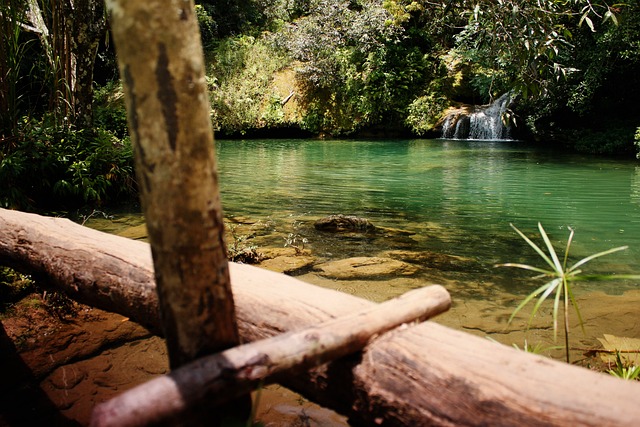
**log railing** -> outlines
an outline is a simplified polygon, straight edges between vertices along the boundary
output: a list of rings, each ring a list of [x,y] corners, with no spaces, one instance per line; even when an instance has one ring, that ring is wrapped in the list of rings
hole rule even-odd
[[[354,425],[418,426],[425,425],[537,425],[633,426],[640,420],[640,385],[520,351],[428,321],[420,324],[395,329],[374,340],[356,355],[343,358],[308,371],[286,374],[277,378],[279,382],[314,401],[348,416]],[[125,315],[157,332],[159,328],[158,307],[153,278],[151,253],[148,244],[91,230],[64,219],[45,217],[0,209],[0,263],[47,278],[49,282],[79,301]],[[231,264],[231,278],[241,337],[245,343],[309,327],[376,306],[371,302],[338,292],[313,286],[287,276],[245,265]]]

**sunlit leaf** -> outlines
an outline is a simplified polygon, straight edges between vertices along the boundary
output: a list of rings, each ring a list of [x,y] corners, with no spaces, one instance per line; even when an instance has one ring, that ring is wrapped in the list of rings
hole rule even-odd
[[[585,257],[569,268],[567,266],[570,249],[575,232],[570,228],[570,234],[566,245],[562,264],[560,261],[550,239],[540,222],[538,228],[548,250],[549,256],[537,245],[516,227],[512,223],[511,226],[523,240],[525,240],[553,270],[549,270],[521,263],[508,263],[495,265],[506,267],[514,267],[542,274],[537,278],[544,277],[553,278],[529,294],[516,308],[509,319],[509,322],[529,303],[538,296],[538,299],[532,309],[527,327],[530,327],[533,318],[547,298],[555,291],[552,315],[553,323],[554,341],[557,337],[558,323],[558,317],[560,309],[560,300],[564,302],[563,309],[566,359],[569,363],[569,304],[574,307],[580,326],[584,334],[584,322],[571,286],[573,282],[629,279],[634,280],[640,280],[640,275],[608,275],[600,274],[584,275],[579,267],[594,259],[626,249],[627,246],[614,248]]]
[[[606,22],[609,18],[617,27],[618,23],[618,20],[616,16],[611,10],[607,10],[604,15],[603,22]]]

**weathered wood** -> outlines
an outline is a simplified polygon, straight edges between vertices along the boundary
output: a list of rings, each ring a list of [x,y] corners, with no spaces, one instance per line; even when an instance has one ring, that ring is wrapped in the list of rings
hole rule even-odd
[[[140,185],[141,199],[154,260],[155,274],[171,368],[175,368],[195,359],[239,344],[239,340],[225,247],[223,239],[224,229],[217,174],[209,103],[205,78],[204,61],[193,0],[107,0],[107,4],[127,105],[128,123],[135,154],[136,172]]]
[[[279,382],[312,400],[349,416],[353,424],[375,424],[391,426],[452,425],[530,425],[635,426],[640,418],[640,384],[621,380],[520,351],[428,321],[416,326],[387,333],[369,345],[361,357],[347,357],[307,372],[280,378]],[[123,314],[158,331],[157,301],[155,297],[150,249],[147,244],[97,232],[63,219],[51,218],[0,209],[0,264],[25,267],[29,272],[37,272],[78,300]],[[231,277],[241,336],[244,341],[251,341],[310,326],[372,306],[372,302],[305,283],[290,277],[249,266],[230,263]]]
[[[195,404],[200,404],[204,399],[210,405],[219,405],[239,396],[247,394],[261,385],[273,382],[276,375],[293,370],[305,370],[361,350],[371,338],[406,323],[425,320],[448,309],[451,303],[449,295],[445,289],[437,284],[408,292],[402,296],[356,313],[298,331],[281,334],[274,337],[239,346],[210,356],[206,356],[173,371],[169,374],[149,381],[97,406],[93,411],[91,425],[98,427],[118,427],[148,425],[173,419],[179,419]]]

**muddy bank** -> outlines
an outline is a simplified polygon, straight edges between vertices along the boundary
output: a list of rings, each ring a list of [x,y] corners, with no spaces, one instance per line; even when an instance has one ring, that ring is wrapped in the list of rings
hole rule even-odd
[[[15,307],[13,312],[3,318],[0,333],[0,361],[4,375],[2,383],[2,410],[0,416],[0,425],[17,426],[49,425],[70,426],[87,425],[94,406],[136,385],[168,371],[168,360],[164,340],[151,335],[146,329],[117,314],[79,305],[77,317],[61,320],[37,304],[40,294],[31,294]],[[345,418],[312,403],[283,387],[273,385],[254,393],[254,400],[258,405],[256,420],[267,426],[312,426],[323,427],[347,425]]]

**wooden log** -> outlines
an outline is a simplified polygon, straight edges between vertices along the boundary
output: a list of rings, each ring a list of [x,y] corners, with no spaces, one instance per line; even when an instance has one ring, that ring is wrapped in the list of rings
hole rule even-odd
[[[314,401],[348,416],[353,425],[417,426],[428,425],[528,425],[635,426],[640,418],[640,383],[625,381],[527,353],[427,321],[417,326],[391,332],[376,340],[359,356],[343,358],[307,372],[280,378],[279,382]],[[72,297],[95,306],[120,313],[158,331],[157,302],[154,292],[151,255],[147,244],[97,232],[63,219],[51,218],[0,209],[0,263],[38,272]],[[249,266],[230,263],[231,277],[241,337],[246,342],[317,324],[374,305],[366,300],[304,283],[293,278]]]
[[[97,427],[118,427],[148,425],[169,420],[178,420],[184,417],[184,413],[194,406],[205,402],[211,406],[217,406],[237,397],[247,394],[261,385],[273,382],[276,375],[292,370],[299,372],[361,350],[371,338],[406,323],[425,320],[448,309],[451,303],[449,295],[445,289],[437,284],[408,292],[402,296],[356,313],[298,331],[281,334],[274,337],[239,346],[210,356],[206,356],[173,371],[169,374],[149,381],[95,407],[92,416],[91,425]]]
[[[197,18],[192,0],[168,2],[164,0],[107,0],[107,4],[127,108],[129,127],[135,155],[136,173],[154,261],[156,282],[171,367],[175,368],[199,357],[232,347],[240,343],[230,282],[228,263],[223,238],[224,232],[209,103],[205,78],[205,69]]]

